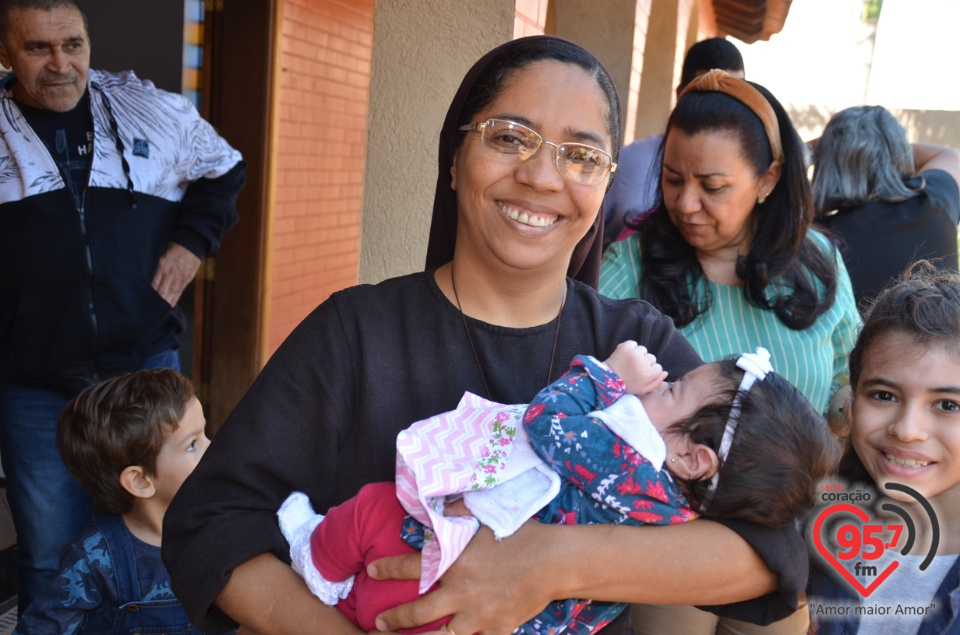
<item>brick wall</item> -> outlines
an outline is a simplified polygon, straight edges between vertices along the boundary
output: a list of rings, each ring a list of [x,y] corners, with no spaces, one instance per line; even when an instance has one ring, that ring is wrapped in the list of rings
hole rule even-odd
[[[357,283],[363,182],[372,49],[374,0],[286,0],[282,5],[279,76],[277,145],[273,176],[274,189],[267,248],[266,354],[271,354],[298,323],[333,292]]]

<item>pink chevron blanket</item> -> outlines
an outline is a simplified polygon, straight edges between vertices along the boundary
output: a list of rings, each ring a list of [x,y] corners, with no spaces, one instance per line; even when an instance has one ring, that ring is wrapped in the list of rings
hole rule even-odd
[[[421,594],[427,591],[443,574],[462,552],[479,527],[479,521],[492,528],[498,539],[508,536],[556,495],[560,487],[560,478],[533,452],[523,430],[522,419],[527,405],[507,405],[491,402],[467,391],[456,409],[415,423],[398,435],[396,479],[398,497],[407,512],[427,527],[422,557]],[[462,495],[474,516],[445,517],[443,513],[446,501],[458,499]]]

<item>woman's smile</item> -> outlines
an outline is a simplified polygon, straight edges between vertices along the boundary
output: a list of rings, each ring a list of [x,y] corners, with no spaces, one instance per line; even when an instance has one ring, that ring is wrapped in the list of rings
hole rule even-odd
[[[895,473],[899,473],[905,476],[915,476],[921,470],[937,463],[931,459],[921,454],[893,447],[885,447],[877,449],[882,457],[888,471]]]
[[[516,206],[499,200],[498,204],[502,213],[509,218],[521,224],[533,227],[547,227],[553,225],[560,217],[556,214],[549,214],[541,213],[526,209],[522,206]]]

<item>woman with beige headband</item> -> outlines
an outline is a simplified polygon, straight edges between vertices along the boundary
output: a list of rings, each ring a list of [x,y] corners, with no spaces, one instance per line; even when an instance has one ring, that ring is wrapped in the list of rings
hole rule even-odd
[[[803,144],[781,105],[765,88],[713,70],[694,81],[682,93],[670,117],[661,151],[662,169],[657,208],[636,227],[638,233],[610,246],[603,258],[599,291],[613,298],[641,297],[669,316],[707,363],[741,350],[764,346],[780,361],[778,370],[824,414],[833,395],[847,380],[847,358],[860,323],[847,271],[826,237],[811,228],[815,212],[804,163]],[[693,615],[688,628],[676,628],[677,619],[687,620],[694,608],[677,616],[682,607],[645,608],[634,620],[640,632],[714,633],[717,617],[700,611]],[[806,610],[764,632],[805,633]],[[659,631],[658,623],[675,624],[667,631]],[[750,631],[738,624],[731,632]]]

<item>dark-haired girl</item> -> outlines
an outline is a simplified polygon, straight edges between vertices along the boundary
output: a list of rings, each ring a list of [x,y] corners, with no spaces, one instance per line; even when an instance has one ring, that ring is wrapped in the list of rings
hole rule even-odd
[[[873,497],[874,509],[866,509],[873,524],[905,526],[903,517],[882,511],[880,501],[895,503],[915,524],[895,541],[890,533],[876,536],[890,546],[875,558],[861,557],[872,549],[866,546],[858,558],[845,561],[854,577],[867,588],[877,577],[863,574],[855,564],[869,564],[882,573],[892,566],[897,567],[866,599],[811,547],[813,559],[808,595],[811,613],[821,635],[881,633],[917,633],[921,635],[942,635],[960,632],[960,419],[960,274],[937,270],[922,261],[884,289],[866,313],[863,328],[849,359],[853,397],[845,411],[852,429],[840,466],[840,480],[848,485],[848,491],[863,490],[858,485],[874,486],[880,498]],[[929,501],[939,525],[938,543],[929,512],[922,508],[917,498],[905,492],[886,489],[888,484],[907,486]],[[910,536],[914,541],[906,555],[902,554]],[[824,531],[823,541],[829,545],[830,532]],[[937,555],[925,562],[932,551]]]

